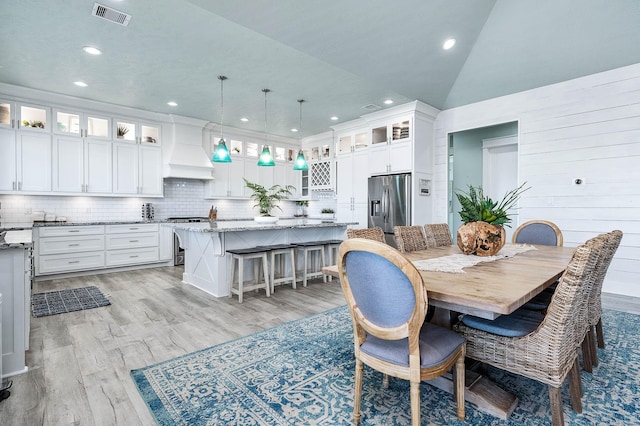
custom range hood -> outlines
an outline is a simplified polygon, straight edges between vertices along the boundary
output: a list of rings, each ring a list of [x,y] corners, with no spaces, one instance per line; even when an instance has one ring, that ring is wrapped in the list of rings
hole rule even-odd
[[[169,128],[163,134],[169,133],[168,143],[163,145],[164,150],[163,155],[163,177],[168,178],[182,178],[191,179],[210,180],[214,178],[212,174],[214,168],[208,156],[203,147],[203,142],[205,131],[203,123],[179,123],[175,122],[166,126]]]

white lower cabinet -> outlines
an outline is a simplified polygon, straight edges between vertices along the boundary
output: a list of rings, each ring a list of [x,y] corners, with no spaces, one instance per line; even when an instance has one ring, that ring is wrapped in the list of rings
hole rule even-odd
[[[143,223],[137,224],[47,226],[34,228],[34,237],[36,261],[36,276],[127,266],[142,265],[169,261],[174,254],[166,255],[166,247],[163,251],[164,258],[160,259],[160,228],[158,223]],[[172,238],[172,228],[165,228],[171,231]]]
[[[174,254],[174,231],[171,227],[159,225],[159,259],[162,261],[168,261],[173,260]]]

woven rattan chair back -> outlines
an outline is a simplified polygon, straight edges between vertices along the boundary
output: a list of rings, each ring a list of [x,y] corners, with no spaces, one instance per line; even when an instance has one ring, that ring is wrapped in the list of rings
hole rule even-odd
[[[385,243],[385,239],[383,230],[379,227],[375,227],[373,228],[365,228],[361,229],[349,228],[347,230],[347,236],[349,239],[354,238],[361,238],[368,239],[380,242]]]
[[[420,250],[424,250],[428,248],[427,242],[423,232],[423,227],[419,226],[395,226],[394,229],[395,242],[399,250],[403,253],[411,252]]]
[[[453,245],[453,241],[451,231],[447,223],[441,223],[437,224],[425,224],[425,233],[428,247],[434,247],[449,246]]]
[[[561,230],[552,222],[544,220],[530,220],[517,227],[512,237],[512,242],[517,243],[538,244],[542,245],[561,246],[563,245],[563,236]]]

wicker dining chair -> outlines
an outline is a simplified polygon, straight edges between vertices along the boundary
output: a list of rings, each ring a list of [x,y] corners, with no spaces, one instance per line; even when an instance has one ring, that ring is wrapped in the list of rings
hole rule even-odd
[[[568,375],[572,407],[577,412],[582,412],[580,376],[578,362],[578,348],[585,335],[586,313],[585,309],[593,283],[596,265],[604,250],[604,238],[594,238],[576,249],[560,281],[545,316],[534,331],[524,334],[508,337],[506,333],[491,327],[492,321],[486,320],[484,330],[469,325],[472,321],[465,322],[466,317],[459,323],[454,326],[455,330],[463,335],[467,344],[467,356],[471,358],[504,370],[546,383],[548,386],[553,426],[564,425],[562,408],[561,387]],[[510,322],[502,321],[508,332]],[[477,326],[482,326],[483,321],[479,320]]]
[[[361,238],[373,240],[385,243],[385,238],[384,233],[381,227],[375,227],[371,228],[364,228],[360,229],[350,228],[347,229],[347,236],[349,239],[354,238]]]
[[[465,383],[465,342],[461,336],[449,329],[425,322],[425,314],[428,304],[427,292],[421,275],[409,259],[391,246],[372,240],[356,238],[344,241],[340,246],[338,258],[339,278],[351,316],[354,329],[354,353],[356,362],[354,402],[354,423],[358,424],[361,418],[361,406],[364,364],[387,375],[410,381],[411,419],[414,426],[420,426],[420,382],[438,377],[453,368],[454,391],[458,418],[463,421],[465,417],[464,395]]]
[[[394,231],[395,241],[399,251],[404,253],[421,250],[424,250],[428,248],[427,242],[423,232],[423,228],[420,226],[395,226]]]
[[[596,347],[596,339],[598,348],[605,348],[604,340],[601,316],[602,316],[602,303],[601,299],[602,289],[602,285],[608,269],[619,246],[623,235],[622,231],[618,230],[614,230],[607,234],[607,239],[605,246],[604,254],[601,258],[596,270],[596,277],[589,299],[587,306],[588,314],[588,328],[585,343],[582,345],[583,355],[586,349],[590,351],[590,355],[589,360],[593,366],[598,366],[598,357]],[[590,372],[590,370],[584,369]]]
[[[434,247],[449,246],[453,245],[453,241],[451,231],[449,225],[446,223],[441,223],[437,224],[426,224],[424,225],[427,244],[429,248]]]

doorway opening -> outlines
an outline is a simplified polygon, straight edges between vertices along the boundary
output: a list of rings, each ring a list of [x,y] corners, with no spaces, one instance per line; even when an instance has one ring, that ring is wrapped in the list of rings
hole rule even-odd
[[[448,137],[448,222],[453,234],[454,242],[456,237],[456,231],[462,223],[459,215],[460,205],[455,194],[459,191],[466,191],[469,185],[482,187],[485,194],[495,200],[503,197],[505,193],[518,186],[518,122],[514,121],[485,127],[450,133]],[[506,226],[507,236],[507,241],[511,241],[511,235],[518,223],[515,219],[510,228]]]

